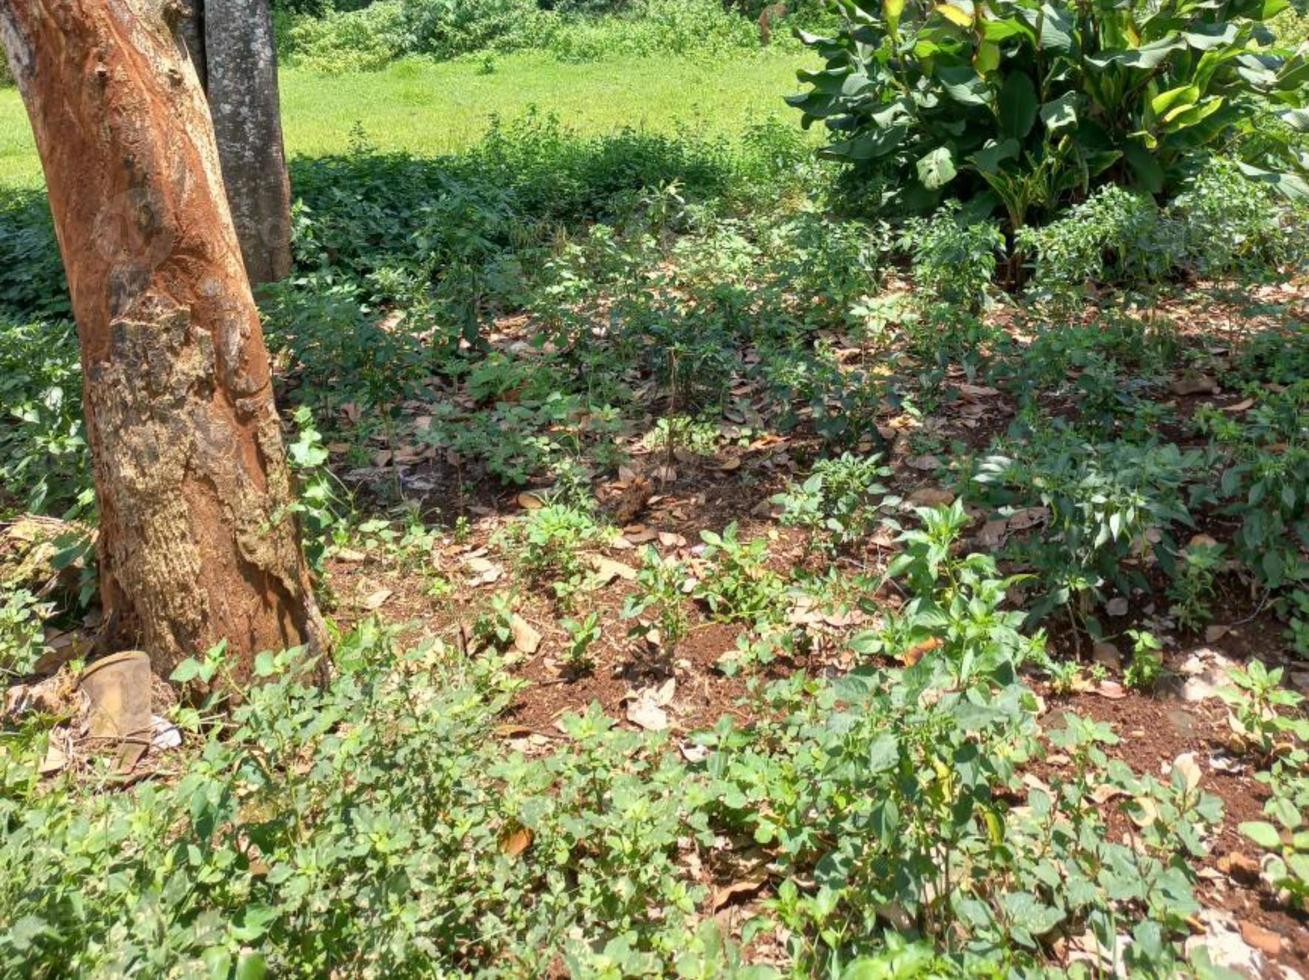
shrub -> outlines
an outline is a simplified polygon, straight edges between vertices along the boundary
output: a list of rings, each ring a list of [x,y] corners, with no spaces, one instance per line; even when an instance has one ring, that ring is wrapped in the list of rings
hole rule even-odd
[[[1299,129],[1309,125],[1300,107],[1308,69],[1302,56],[1261,45],[1270,36],[1262,22],[1279,7],[1248,0],[1216,8],[1173,0],[1087,6],[1056,0],[1043,5],[1025,0],[997,0],[988,4],[962,1],[923,6],[896,1],[838,0],[844,19],[833,37],[802,36],[826,61],[825,70],[800,72],[810,91],[790,99],[807,124],[823,119],[833,134],[824,155],[867,168],[893,170],[904,185],[889,198],[896,206],[926,211],[949,191],[968,200],[980,195],[1006,214],[1011,230],[1054,213],[1074,196],[1105,182],[1129,184],[1153,194],[1176,192],[1201,159],[1229,135],[1248,127],[1269,100]]]

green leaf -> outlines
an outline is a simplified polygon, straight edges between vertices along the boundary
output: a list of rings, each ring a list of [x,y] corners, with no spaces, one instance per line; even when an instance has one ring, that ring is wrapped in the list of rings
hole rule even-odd
[[[1155,116],[1162,116],[1172,108],[1179,105],[1190,105],[1195,103],[1199,100],[1201,93],[1198,86],[1189,84],[1176,87],[1163,92],[1151,99],[1150,107]]]
[[[1087,63],[1098,68],[1107,68],[1112,65],[1148,71],[1154,70],[1172,53],[1187,47],[1179,35],[1175,34],[1136,48],[1118,49],[1111,49],[1086,58]]]
[[[1263,848],[1272,850],[1279,849],[1281,843],[1279,833],[1272,824],[1261,821],[1247,821],[1239,824],[1239,830],[1257,844]]]
[[[1007,135],[1021,140],[1031,131],[1037,117],[1038,103],[1036,91],[1031,77],[1024,72],[1017,71],[1008,73],[999,92],[998,114],[1003,132]]]
[[[1049,133],[1054,134],[1077,124],[1077,114],[1078,94],[1074,92],[1068,92],[1058,98],[1045,103],[1040,108],[1039,113],[1042,121]]]
[[[170,680],[176,683],[182,684],[192,681],[202,674],[202,665],[192,657],[180,662],[170,675]]]
[[[963,66],[937,68],[936,74],[949,95],[955,101],[963,105],[984,106],[988,104],[991,90],[972,67]]]
[[[869,773],[878,773],[887,771],[898,765],[899,757],[898,741],[894,733],[884,732],[873,741],[869,749],[868,767]]]
[[[1154,156],[1142,144],[1133,142],[1128,144],[1124,151],[1124,156],[1137,182],[1143,189],[1152,194],[1159,194],[1164,190],[1165,176],[1162,168]]]
[[[923,186],[930,190],[935,190],[950,182],[958,174],[949,147],[942,146],[935,149],[918,160],[917,165],[918,176]]]
[[[999,171],[1001,162],[1018,158],[1020,145],[1016,139],[1009,138],[1001,141],[991,141],[981,150],[971,156],[970,160],[980,173],[987,174],[993,174]]]

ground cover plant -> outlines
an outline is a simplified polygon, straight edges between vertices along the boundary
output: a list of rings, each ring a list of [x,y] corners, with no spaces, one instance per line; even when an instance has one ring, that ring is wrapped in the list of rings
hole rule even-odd
[[[156,686],[152,745],[125,773],[83,736],[76,691],[100,623],[94,587],[96,513],[80,410],[81,365],[53,233],[40,193],[11,186],[0,200],[0,669],[0,964],[20,975],[401,976],[1289,976],[1307,969],[1309,738],[1309,335],[1302,210],[1220,145],[1158,197],[1122,175],[1017,234],[969,195],[917,217],[866,207],[882,187],[820,159],[792,119],[625,129],[540,110],[506,115],[460,145],[411,154],[359,103],[289,168],[296,203],[293,275],[258,292],[298,495],[295,515],[333,642],[318,659],[267,650],[249,680],[231,680],[223,646],[196,652]],[[399,81],[419,89],[476,61],[328,77],[366,102]],[[496,60],[558,85],[558,52]]]

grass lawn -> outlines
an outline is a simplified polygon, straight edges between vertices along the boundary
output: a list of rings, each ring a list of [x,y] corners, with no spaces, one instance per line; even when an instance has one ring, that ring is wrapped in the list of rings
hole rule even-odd
[[[790,113],[781,97],[797,90],[794,72],[803,57],[791,52],[744,52],[722,59],[625,58],[578,64],[561,63],[548,54],[524,52],[496,57],[494,72],[486,75],[480,61],[398,63],[381,72],[343,76],[324,76],[292,69],[280,73],[283,119],[288,153],[316,155],[344,150],[357,121],[375,146],[433,155],[457,150],[479,139],[493,114],[512,119],[531,106],[558,114],[565,124],[582,132],[603,132],[628,126],[668,132],[684,125],[699,131],[738,132],[743,123],[775,113]],[[16,89],[0,89],[0,184],[38,185],[42,179],[28,121]]]

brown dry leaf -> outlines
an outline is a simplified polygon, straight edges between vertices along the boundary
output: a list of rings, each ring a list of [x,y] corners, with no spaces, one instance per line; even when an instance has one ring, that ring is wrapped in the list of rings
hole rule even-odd
[[[1240,933],[1243,940],[1249,945],[1269,956],[1274,957],[1278,956],[1281,951],[1282,941],[1279,935],[1248,920],[1242,920],[1240,924]]]
[[[1109,680],[1103,680],[1096,687],[1092,689],[1098,695],[1110,700],[1119,700],[1127,698],[1127,693],[1119,683]]]
[[[767,881],[767,873],[761,872],[746,878],[736,881],[715,889],[711,903],[712,911],[716,912],[729,904],[732,904],[734,899],[750,897],[756,894]]]
[[[670,548],[679,548],[687,546],[687,539],[679,533],[660,531],[657,536],[659,541],[662,546]]]
[[[917,664],[925,654],[940,648],[944,644],[940,637],[933,637],[916,644],[897,654],[897,659],[905,665],[911,667]]]
[[[542,637],[540,633],[519,615],[515,613],[511,616],[510,626],[515,647],[519,652],[530,655],[536,652],[540,645]]]
[[[594,583],[597,587],[609,584],[616,578],[631,582],[637,578],[637,570],[629,565],[601,556],[597,556],[592,559],[595,570]]]
[[[992,387],[964,383],[958,384],[958,389],[964,397],[972,399],[980,399],[989,398],[999,395],[999,390]]]
[[[623,528],[623,537],[633,545],[637,545],[652,542],[658,538],[658,534],[644,525],[637,524]]]
[[[1011,531],[1024,530],[1046,522],[1050,515],[1049,509],[1042,506],[1024,508],[1016,511],[1008,518],[1008,526]]]
[[[914,506],[931,507],[948,505],[954,503],[955,497],[954,492],[938,487],[920,487],[908,496],[907,502]]]
[[[981,547],[992,548],[999,548],[1007,538],[1008,522],[1005,518],[986,521],[976,537],[977,542]]]
[[[390,598],[393,593],[391,589],[387,588],[380,588],[371,593],[360,601],[361,607],[369,611],[374,611],[378,609]]]
[[[1236,403],[1222,407],[1222,411],[1230,413],[1240,413],[1246,411],[1254,406],[1255,402],[1253,398],[1247,398]]]
[[[348,548],[339,548],[332,552],[332,556],[343,562],[356,563],[365,561],[367,557],[363,552]]]
[[[644,691],[642,696],[629,703],[626,710],[627,719],[641,728],[650,731],[661,731],[667,729],[669,724],[668,714]]]
[[[517,494],[516,501],[520,508],[530,511],[538,510],[545,506],[543,501],[540,497],[533,493],[527,492]]]
[[[1095,787],[1091,794],[1091,798],[1096,805],[1101,805],[1117,797],[1127,795],[1126,791],[1118,787],[1108,783],[1104,783]]]
[[[511,831],[502,834],[500,841],[501,853],[510,858],[517,858],[530,846],[533,840],[533,833],[527,828],[518,826]]]
[[[467,558],[465,563],[472,575],[471,584],[475,586],[491,584],[498,580],[503,575],[503,568],[483,557],[477,556]]]
[[[651,501],[654,494],[652,481],[635,475],[627,484],[612,510],[612,520],[619,525],[629,525]]]

